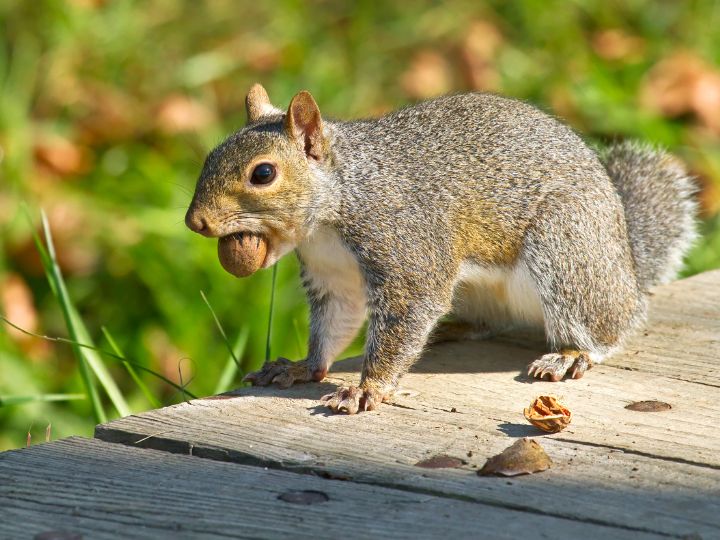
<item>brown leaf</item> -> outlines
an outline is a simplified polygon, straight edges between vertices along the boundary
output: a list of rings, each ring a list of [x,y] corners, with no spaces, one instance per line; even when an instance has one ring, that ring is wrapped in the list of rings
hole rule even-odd
[[[554,433],[561,431],[567,427],[570,423],[572,418],[572,413],[553,396],[539,396],[532,402],[528,408],[524,409],[524,416],[531,424],[544,431]]]
[[[158,366],[162,374],[166,377],[180,384],[186,384],[194,377],[195,367],[192,361],[188,360],[188,356],[174,345],[167,333],[162,329],[158,327],[152,327],[147,330],[143,337],[143,342],[145,346],[150,352],[154,360],[154,365]]]
[[[648,74],[641,92],[641,98],[644,105],[667,116],[672,117],[688,113],[691,109],[691,99],[692,89],[698,75],[704,68],[699,58],[689,53],[677,53],[664,59],[654,66]]]
[[[687,52],[680,52],[662,60],[649,72],[641,92],[641,101],[647,107],[655,110],[668,117],[674,117],[691,113],[697,117],[701,123],[715,132],[720,134],[720,72],[695,54]]]
[[[497,90],[500,85],[500,79],[494,65],[495,57],[503,41],[502,36],[497,28],[487,21],[474,21],[470,25],[460,47],[460,56],[463,68],[463,74],[471,88],[477,90]]]
[[[214,121],[214,115],[210,109],[199,101],[187,96],[179,95],[173,95],[166,98],[157,109],[156,124],[159,130],[165,133],[169,134],[198,131],[206,127]]]
[[[62,176],[75,175],[81,174],[88,171],[91,165],[91,155],[87,148],[81,146],[64,137],[58,136],[42,137],[35,142],[33,150],[35,159],[38,164],[54,173]]]
[[[716,133],[720,134],[720,73],[717,71],[711,71],[707,70],[699,75],[692,90],[691,101],[692,106],[695,113],[701,122]]]
[[[542,447],[538,442],[527,438],[524,438],[517,441],[501,453],[488,459],[484,466],[476,473],[481,476],[497,475],[500,476],[513,476],[543,471],[551,467],[552,462]]]
[[[401,76],[401,84],[405,92],[412,98],[423,99],[447,93],[452,87],[450,67],[445,58],[436,51],[428,50],[422,50],[415,55],[409,67]]]
[[[0,310],[10,322],[29,332],[38,332],[38,315],[34,303],[33,292],[19,274],[9,273],[0,283]],[[10,326],[6,324],[6,331],[11,338],[16,341],[29,360],[34,362],[47,360],[51,352],[52,347],[50,343],[38,337],[32,336]]]
[[[670,404],[663,402],[652,400],[647,400],[645,401],[634,402],[625,406],[626,409],[639,412],[660,412],[669,410],[673,407]]]
[[[630,61],[640,59],[643,55],[645,51],[645,42],[641,37],[630,35],[620,29],[608,29],[600,31],[593,35],[592,40],[592,46],[594,51],[602,58],[608,60],[615,60]]]
[[[37,312],[34,305],[32,291],[20,275],[12,273],[6,275],[0,286],[0,305],[5,316],[14,324],[30,332],[37,332],[38,320]],[[11,327],[7,327],[8,334],[18,341],[27,341],[33,338]]]
[[[440,455],[436,455],[424,460],[415,463],[415,466],[425,468],[457,468],[466,463],[463,459],[441,454]]]

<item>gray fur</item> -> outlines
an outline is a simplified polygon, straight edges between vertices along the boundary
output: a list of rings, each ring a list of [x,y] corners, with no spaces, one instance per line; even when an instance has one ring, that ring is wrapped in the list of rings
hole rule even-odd
[[[696,237],[695,217],[697,205],[693,198],[697,189],[684,167],[678,160],[667,154],[652,147],[632,142],[612,146],[602,154],[602,159],[614,184],[622,199],[639,282],[645,288],[672,280],[681,266],[683,255]]]

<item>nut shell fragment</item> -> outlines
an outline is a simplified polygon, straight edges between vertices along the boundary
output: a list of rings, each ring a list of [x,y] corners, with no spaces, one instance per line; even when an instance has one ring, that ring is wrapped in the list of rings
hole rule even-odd
[[[488,476],[492,475],[503,476],[515,476],[525,474],[529,474],[546,470],[552,466],[552,462],[540,444],[532,439],[524,438],[517,441],[498,455],[489,458],[482,468],[476,473],[481,476]]]
[[[267,253],[267,241],[261,236],[248,233],[237,233],[220,238],[218,242],[218,256],[221,264],[225,270],[237,277],[245,277],[250,275],[257,271],[262,265],[265,260]]]
[[[645,401],[634,402],[625,406],[625,409],[641,412],[660,412],[669,410],[673,407],[667,403],[654,400],[647,400]]]
[[[524,416],[534,426],[546,432],[555,433],[563,430],[571,423],[572,413],[553,396],[539,396],[531,403],[529,407],[524,409]]]

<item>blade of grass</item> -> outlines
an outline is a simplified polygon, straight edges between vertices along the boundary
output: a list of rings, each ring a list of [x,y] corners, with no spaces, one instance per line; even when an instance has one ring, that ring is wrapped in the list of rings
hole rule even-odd
[[[127,416],[133,413],[112,376],[99,355],[92,339],[87,329],[78,314],[74,306],[70,306],[70,312],[73,317],[73,323],[75,327],[79,342],[92,346],[94,348],[81,348],[84,354],[90,367],[100,383],[114,407],[120,416]]]
[[[123,359],[122,362],[131,377],[142,392],[147,400],[153,408],[159,408],[163,406],[155,397],[139,376],[131,364],[126,360],[124,354],[119,347],[106,327],[102,326],[101,329],[105,338],[113,351],[117,356]]]
[[[182,368],[182,364],[183,358],[181,358],[178,362],[178,373],[181,389],[182,387],[183,401],[187,402],[189,401],[187,393],[185,391],[185,386],[191,382],[192,378],[186,383],[184,383],[183,379]]]
[[[277,273],[278,263],[276,263],[272,269],[272,275],[270,297],[270,301],[268,319],[267,335],[266,340],[265,363],[269,362],[271,355],[272,326],[274,310]]]
[[[75,345],[81,348],[90,349],[115,360],[128,363],[134,368],[148,373],[156,377],[177,390],[185,393],[193,399],[197,399],[197,397],[189,391],[162,375],[156,372],[151,369],[121,357],[112,352],[101,349],[93,345],[89,345],[65,338],[44,335],[31,332],[13,323],[0,314],[0,320],[19,331],[27,335],[53,342],[65,343],[71,345]]]
[[[189,358],[185,357],[178,360],[178,372],[180,384],[177,388],[178,388],[178,392],[175,392],[181,394],[183,401],[187,402],[190,400],[187,398],[198,399],[184,388],[194,380],[195,375],[191,376],[187,382],[184,382],[183,378],[182,369],[182,364],[183,360],[187,360],[194,366],[194,362]],[[168,401],[172,401],[175,397],[173,394]]]
[[[0,396],[0,407],[4,406],[17,405],[35,402],[49,402],[66,401],[87,399],[85,394],[37,394],[39,395],[15,396]]]
[[[230,386],[239,372],[241,377],[245,374],[238,367],[237,359],[242,357],[246,348],[249,336],[249,327],[245,326],[239,334],[233,347],[234,353],[229,355],[224,368],[214,390],[214,394],[218,394],[229,390]]]
[[[61,306],[69,333],[74,341],[94,345],[89,333],[70,298],[57,260],[51,232],[45,211],[41,211],[41,219],[50,266],[45,270],[51,274],[56,286],[58,300]],[[84,372],[89,367],[105,391],[108,397],[120,416],[127,416],[132,412],[114,380],[99,356],[93,349],[84,349],[74,346],[74,351],[85,361],[80,363]],[[98,411],[105,422],[107,417],[97,394],[97,390],[91,377],[86,378],[91,381],[94,395],[89,394],[95,410],[99,407]]]
[[[25,209],[33,233],[33,237],[40,256],[45,273],[53,293],[59,301],[69,334],[74,342],[79,342],[80,338],[75,326],[69,299],[62,280],[60,270],[55,257],[54,247],[47,223],[46,215],[42,214],[43,227],[47,244],[47,249],[34,229],[32,219],[26,206]],[[107,416],[102,404],[94,379],[88,364],[87,357],[79,346],[72,344],[73,352],[78,362],[81,377],[91,404],[94,419],[96,423],[103,423],[107,421]]]
[[[239,360],[234,351],[233,347],[230,343],[220,321],[211,305],[208,300],[204,292],[201,289],[200,294],[211,313],[215,321],[216,325],[227,348],[231,357],[235,364],[238,371],[242,373],[242,369]]]

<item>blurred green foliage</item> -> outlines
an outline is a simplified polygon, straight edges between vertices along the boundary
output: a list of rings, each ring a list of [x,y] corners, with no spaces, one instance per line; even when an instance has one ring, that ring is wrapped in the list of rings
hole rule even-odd
[[[199,292],[204,291],[229,337],[240,348],[243,370],[256,368],[264,360],[271,273],[264,270],[245,280],[232,279],[217,263],[215,243],[185,230],[183,217],[206,151],[244,123],[244,93],[254,81],[262,81],[276,104],[284,107],[297,90],[310,89],[326,115],[345,118],[377,114],[420,98],[449,91],[490,90],[527,100],[565,119],[596,144],[628,136],[665,145],[684,159],[700,179],[703,216],[702,238],[688,258],[687,274],[720,266],[720,118],[712,111],[720,102],[720,4],[712,0],[680,2],[638,0],[416,1],[194,1],[6,0],[0,4],[0,240],[0,298],[4,315],[24,328],[47,335],[67,336],[62,312],[49,287],[20,204],[26,200],[36,216],[45,208],[53,231],[59,262],[76,308],[99,347],[113,351],[100,329],[105,325],[126,357],[202,395],[217,391],[217,380],[228,381],[228,351]],[[24,336],[6,326],[0,332],[0,396],[14,396],[0,407],[0,449],[24,445],[28,430],[41,439],[51,422],[54,437],[93,432],[90,402],[76,399],[84,387],[71,346]],[[279,264],[272,342],[272,354],[301,358],[306,349],[307,313],[293,256]],[[134,412],[150,407],[151,403],[117,360],[103,358]],[[143,371],[140,376],[160,402],[168,404],[183,399],[182,393]],[[349,352],[360,351],[360,336]]]

